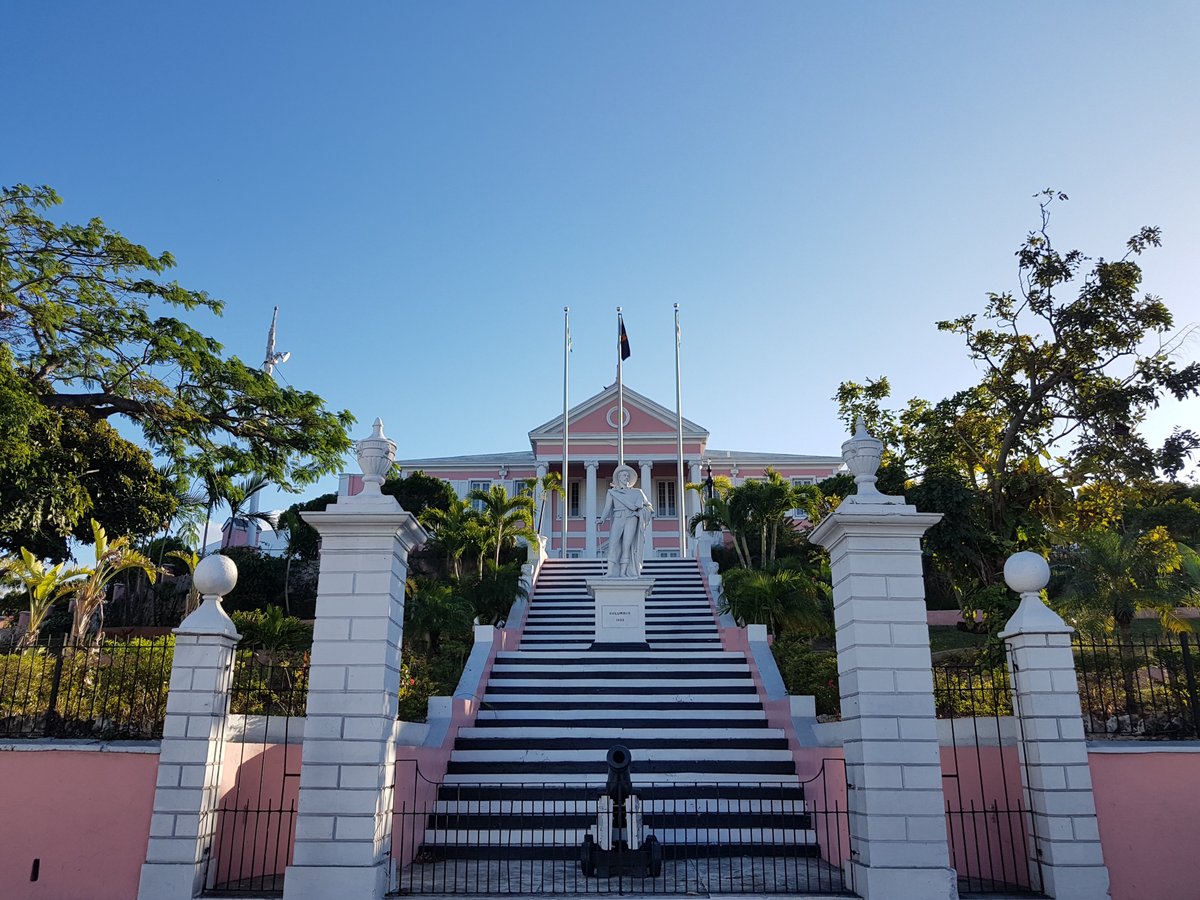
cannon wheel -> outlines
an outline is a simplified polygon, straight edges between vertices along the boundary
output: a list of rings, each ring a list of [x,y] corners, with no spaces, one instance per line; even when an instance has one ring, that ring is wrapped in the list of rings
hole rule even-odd
[[[580,865],[582,873],[585,877],[595,877],[597,869],[596,849],[593,835],[589,834],[584,837],[581,847],[580,856]]]
[[[659,877],[662,871],[663,855],[662,847],[657,838],[652,836],[646,838],[644,845],[648,857],[647,870],[650,877],[655,878]]]

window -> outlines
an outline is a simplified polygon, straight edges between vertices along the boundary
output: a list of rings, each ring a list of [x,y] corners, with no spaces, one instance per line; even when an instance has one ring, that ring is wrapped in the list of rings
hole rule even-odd
[[[677,550],[658,550],[655,556],[660,559],[676,559],[680,558],[679,551]]]
[[[672,480],[658,480],[656,484],[656,513],[658,517],[667,517],[672,518],[677,516],[676,505],[676,483]]]
[[[528,495],[532,496],[534,492],[535,479],[513,479],[512,496],[524,495]]]
[[[572,518],[578,518],[582,516],[581,507],[581,482],[577,480],[568,482],[568,515]]]
[[[470,480],[468,483],[468,495],[473,491],[477,490],[488,491],[491,486],[491,480]],[[478,512],[483,511],[483,503],[478,500],[472,500],[472,506]]]

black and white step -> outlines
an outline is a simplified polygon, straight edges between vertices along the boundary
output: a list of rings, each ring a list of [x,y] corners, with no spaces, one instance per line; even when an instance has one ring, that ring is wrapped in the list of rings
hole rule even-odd
[[[511,858],[571,859],[595,819],[596,802],[606,783],[606,753],[615,743],[627,746],[634,757],[630,778],[644,805],[644,823],[670,853],[672,847],[705,848],[714,855],[778,853],[804,855],[817,852],[816,841],[785,733],[770,727],[745,655],[723,650],[714,614],[697,562],[690,560],[648,560],[642,573],[657,579],[646,604],[647,649],[592,649],[594,610],[585,579],[602,575],[605,563],[588,560],[545,561],[533,589],[519,650],[496,655],[475,721],[459,731],[435,809],[424,832],[424,849],[435,856],[487,858],[502,849]]]

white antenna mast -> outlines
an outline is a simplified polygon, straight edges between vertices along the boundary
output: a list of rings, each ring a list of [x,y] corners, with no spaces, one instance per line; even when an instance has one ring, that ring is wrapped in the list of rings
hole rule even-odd
[[[290,352],[275,352],[276,332],[276,324],[278,313],[278,306],[275,306],[267,341],[265,357],[262,370],[272,376],[275,366],[286,362],[290,357]]]

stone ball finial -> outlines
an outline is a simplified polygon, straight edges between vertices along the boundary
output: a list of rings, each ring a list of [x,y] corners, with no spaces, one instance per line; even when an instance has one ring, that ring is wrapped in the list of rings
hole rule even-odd
[[[229,557],[218,554],[214,554],[199,561],[193,573],[193,584],[202,595],[223,597],[230,593],[236,585],[238,574],[236,565]]]
[[[1005,563],[1003,572],[1005,581],[1009,588],[1022,595],[1029,593],[1037,594],[1047,585],[1050,577],[1050,568],[1044,557],[1032,551],[1021,551],[1010,556]]]
[[[396,443],[384,435],[382,419],[377,417],[374,421],[371,435],[367,438],[358,441],[356,445],[357,460],[363,473],[364,493],[380,494],[380,487],[395,461]]]

